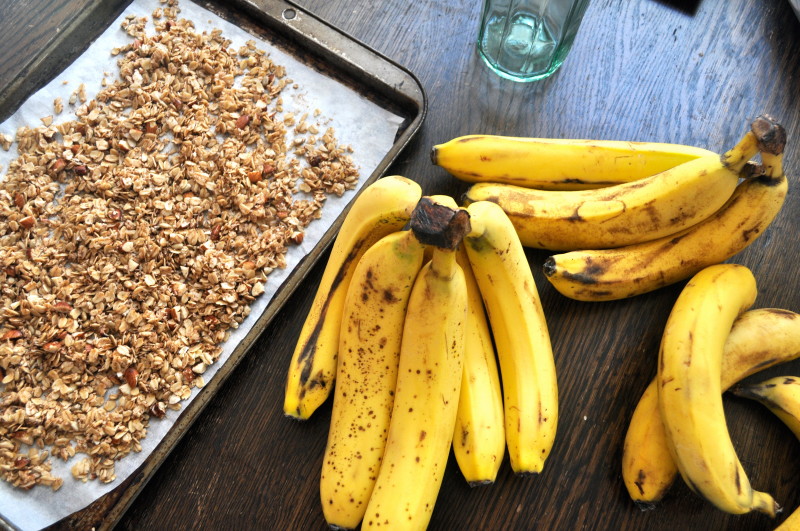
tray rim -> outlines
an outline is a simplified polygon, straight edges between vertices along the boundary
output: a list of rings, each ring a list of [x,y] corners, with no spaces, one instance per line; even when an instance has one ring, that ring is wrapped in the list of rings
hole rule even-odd
[[[283,6],[295,10],[312,28],[342,39],[348,45],[364,53],[372,60],[387,67],[403,81],[399,86],[385,88],[405,96],[414,109],[410,121],[402,128],[391,147],[312,250],[304,256],[281,285],[256,322],[207,384],[183,410],[174,424],[141,466],[110,491],[83,508],[49,525],[44,529],[57,529],[64,525],[68,526],[74,517],[91,511],[92,507],[113,497],[110,506],[97,521],[92,522],[92,529],[110,529],[114,526],[196,420],[279,312],[305,277],[331,245],[355,199],[367,186],[383,176],[403,149],[409,144],[421,127],[427,114],[428,99],[422,84],[413,72],[370,46],[358,40],[290,0],[183,0],[206,7],[217,2],[226,4],[225,9],[257,11],[264,17],[270,17],[264,6]],[[104,31],[134,0],[123,0],[113,5],[107,2],[93,2],[64,23],[60,32],[26,62],[15,79],[0,94],[0,121],[4,121],[19,108],[29,96],[63,71],[48,62],[63,43],[85,29],[88,22]],[[20,529],[0,515],[0,529],[16,531]],[[324,43],[311,39],[310,47],[324,49]],[[385,79],[375,78],[372,83],[386,85]],[[106,17],[98,22],[98,12]],[[263,19],[253,23],[264,26]],[[76,55],[86,50],[84,46]]]

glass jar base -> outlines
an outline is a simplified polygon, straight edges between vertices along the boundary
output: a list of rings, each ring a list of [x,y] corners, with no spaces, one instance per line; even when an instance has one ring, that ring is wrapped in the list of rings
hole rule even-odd
[[[526,73],[512,72],[505,70],[496,64],[487,56],[483,52],[479,47],[479,55],[484,63],[497,75],[505,79],[516,82],[523,83],[538,81],[543,80],[549,77],[559,69],[563,61],[552,65],[551,67],[544,71],[532,73]]]

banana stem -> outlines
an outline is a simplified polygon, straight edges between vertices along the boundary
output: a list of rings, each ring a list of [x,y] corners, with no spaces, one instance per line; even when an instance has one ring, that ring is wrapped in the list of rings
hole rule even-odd
[[[784,128],[769,115],[760,115],[751,124],[751,130],[746,133],[735,146],[721,156],[722,163],[734,172],[740,172],[756,152],[769,153],[775,155],[783,153],[786,141],[786,133]]]
[[[731,170],[738,173],[744,168],[750,157],[758,151],[758,140],[756,136],[752,131],[748,131],[739,141],[735,146],[723,154],[721,158],[723,164]]]
[[[452,278],[455,274],[457,266],[456,255],[456,251],[437,247],[436,246],[433,250],[431,262],[431,268],[435,275],[441,278],[448,279]]]
[[[764,169],[764,177],[771,180],[779,180],[783,175],[782,154],[775,154],[764,151],[761,151],[761,156]]]
[[[458,208],[452,198],[448,198],[450,205],[444,203],[439,196],[427,196],[421,198],[411,215],[410,228],[421,243],[445,249],[454,250],[458,247],[464,237],[470,230],[470,219],[466,210]]]

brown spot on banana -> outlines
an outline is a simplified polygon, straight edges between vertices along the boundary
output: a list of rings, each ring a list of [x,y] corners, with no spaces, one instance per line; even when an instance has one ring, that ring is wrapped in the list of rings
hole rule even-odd
[[[578,273],[573,273],[564,271],[562,275],[566,278],[585,285],[594,285],[598,283],[597,277],[601,276],[605,272],[607,264],[596,262],[590,258],[588,258],[582,270]],[[559,273],[555,256],[550,256],[545,261],[543,265],[543,271],[546,276],[551,277]]]
[[[784,309],[778,308],[768,308],[762,310],[762,311],[786,317],[790,319],[796,319],[800,315],[792,311]]]
[[[694,336],[692,331],[688,331],[688,342],[689,346],[687,346],[687,351],[690,353],[686,360],[684,360],[684,365],[687,367],[691,367],[692,361],[692,353],[693,351],[691,346],[694,341]]]
[[[328,383],[326,378],[322,371],[319,371],[314,379],[310,380],[307,387],[310,390],[317,388],[323,388],[327,387]],[[301,397],[305,394],[305,389],[301,392]]]
[[[580,206],[578,206],[572,213],[571,215],[565,218],[567,221],[574,222],[580,222],[584,220],[580,213]],[[526,213],[516,213],[520,217],[535,217],[535,215]]]
[[[466,427],[462,427],[460,441],[461,439],[461,446],[464,447],[467,445],[469,435],[469,431]]]
[[[391,289],[385,289],[383,293],[383,299],[386,303],[393,304],[399,302],[400,300],[392,291]]]
[[[740,496],[743,492],[743,487],[741,481],[741,477],[739,468],[737,464],[734,464],[735,472],[735,482],[737,490],[737,492]]]
[[[640,469],[637,474],[637,479],[634,484],[639,490],[641,495],[645,494],[644,490],[642,486],[647,480],[646,474],[644,470]]]
[[[311,371],[313,366],[314,356],[316,349],[315,347],[330,304],[330,297],[327,298],[320,312],[319,318],[307,340],[303,347],[299,357],[298,362],[302,367],[300,375],[300,381],[303,386],[309,381]],[[305,389],[301,393],[301,398],[305,393]]]

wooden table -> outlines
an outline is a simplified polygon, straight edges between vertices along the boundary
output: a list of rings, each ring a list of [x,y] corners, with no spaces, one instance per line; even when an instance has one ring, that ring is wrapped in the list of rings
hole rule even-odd
[[[481,2],[300,0],[298,4],[410,69],[420,78],[429,98],[428,116],[420,132],[389,171],[420,181],[425,192],[459,195],[466,187],[429,163],[431,145],[468,133],[677,142],[722,151],[733,145],[756,115],[769,112],[789,131],[784,165],[790,177],[800,176],[800,24],[787,1],[701,1],[694,11],[651,0],[616,2],[597,0],[590,5],[572,51],[561,70],[548,80],[534,84],[513,84],[492,75],[477,56],[475,45]],[[717,510],[677,483],[658,509],[643,513],[629,500],[620,476],[622,443],[633,408],[656,369],[657,348],[663,326],[681,284],[630,300],[597,304],[570,301],[553,290],[540,272],[547,251],[530,251],[529,256],[549,321],[559,378],[560,414],[557,442],[543,473],[539,477],[516,478],[505,461],[495,485],[469,489],[451,458],[430,527],[434,529],[659,529],[769,529],[800,505],[800,445],[783,425],[758,405],[731,397],[725,399],[731,434],[753,485],[774,494],[787,511],[775,521],[758,514],[731,516]],[[320,261],[119,521],[118,529],[325,529],[317,487],[331,405],[327,404],[307,423],[285,419],[281,408],[285,370],[323,267]],[[792,178],[790,195],[779,218],[761,238],[732,261],[751,267],[761,289],[755,307],[777,307],[800,311],[800,183]],[[49,41],[62,23],[87,4],[89,0],[0,0],[0,88],[12,83],[27,56]],[[77,515],[56,528],[88,528],[99,523],[98,508]],[[791,363],[763,374],[800,374],[800,363]]]

